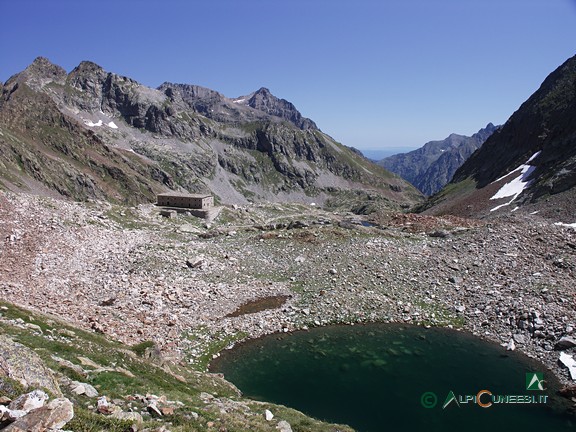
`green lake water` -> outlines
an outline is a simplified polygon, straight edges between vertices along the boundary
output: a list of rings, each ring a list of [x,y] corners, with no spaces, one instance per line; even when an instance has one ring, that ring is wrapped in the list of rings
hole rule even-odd
[[[211,371],[221,372],[248,397],[289,406],[316,418],[331,422],[347,424],[362,432],[397,431],[526,431],[576,431],[576,418],[567,414],[567,401],[555,395],[559,386],[553,375],[540,364],[517,352],[508,352],[502,347],[482,340],[467,333],[443,329],[391,324],[372,324],[357,326],[336,326],[312,329],[305,332],[268,336],[242,344],[221,354],[211,365]],[[543,373],[543,390],[527,390],[527,374]],[[494,403],[488,408],[481,407],[471,399],[483,390],[488,390],[479,398],[482,404]],[[457,398],[443,409],[444,403],[450,399],[450,391]]]

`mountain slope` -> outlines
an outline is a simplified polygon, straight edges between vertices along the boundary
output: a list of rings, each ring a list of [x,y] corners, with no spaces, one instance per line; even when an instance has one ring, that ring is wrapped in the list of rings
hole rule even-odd
[[[45,193],[53,192],[62,196],[82,200],[93,198],[123,201],[130,197],[140,200],[149,199],[154,196],[153,185],[158,189],[175,186],[170,177],[156,166],[123,150],[109,147],[103,139],[60,111],[56,103],[47,94],[33,90],[43,83],[61,79],[66,75],[64,71],[44,61],[37,61],[21,74],[10,79],[4,87],[3,96],[0,106],[0,161],[2,185],[7,189],[28,190]]]
[[[562,212],[573,217],[574,187],[576,183],[576,56],[571,58],[548,76],[537,91],[513,114],[503,127],[492,135],[477,153],[468,159],[455,174],[451,183],[428,204],[431,213],[453,213],[475,215],[489,214],[491,210],[510,211],[520,205],[542,203],[544,199],[557,205],[541,205],[541,213]]]
[[[426,195],[434,194],[450,181],[455,172],[474,151],[476,151],[497,128],[490,122],[486,127],[470,137],[456,134],[452,134],[444,140],[427,142],[423,147],[407,153],[394,155],[381,160],[377,163],[400,176],[411,183]]]
[[[157,89],[149,88],[129,78],[107,72],[93,62],[83,62],[70,73],[42,58],[38,58],[25,70],[3,84],[0,102],[0,181],[5,189],[55,194],[81,200],[93,198],[132,203],[153,201],[156,193],[168,189],[193,192],[212,192],[222,203],[244,203],[248,201],[291,201],[324,203],[352,190],[357,197],[377,196],[379,201],[392,208],[411,205],[421,199],[420,194],[404,181],[370,162],[320,131],[312,121],[303,117],[290,102],[275,97],[265,88],[242,98],[230,99],[213,90],[191,85],[165,83]]]

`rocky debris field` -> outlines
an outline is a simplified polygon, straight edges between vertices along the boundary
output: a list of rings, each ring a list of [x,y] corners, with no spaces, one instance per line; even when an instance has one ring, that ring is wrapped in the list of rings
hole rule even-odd
[[[182,361],[203,371],[220,350],[248,337],[336,323],[356,323],[369,321],[398,322],[456,327],[527,354],[545,363],[565,384],[571,381],[568,369],[558,363],[560,352],[571,355],[576,351],[576,338],[572,338],[576,324],[576,230],[536,216],[518,213],[481,220],[411,215],[383,215],[367,220],[351,214],[326,212],[313,206],[269,204],[225,208],[210,225],[194,217],[161,218],[155,206],[121,207],[100,202],[74,203],[20,194],[0,193],[0,297],[14,304],[60,317],[71,323],[129,345],[152,340],[164,362]],[[250,313],[235,313],[243,304],[265,302]],[[286,299],[279,307],[264,305],[267,298]]]

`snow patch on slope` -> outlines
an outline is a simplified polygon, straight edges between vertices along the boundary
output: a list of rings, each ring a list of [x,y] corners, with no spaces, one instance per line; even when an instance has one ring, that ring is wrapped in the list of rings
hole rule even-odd
[[[576,223],[569,224],[560,222],[557,222],[553,225],[560,226],[568,227],[576,229]]]
[[[118,126],[112,121],[105,123],[101,120],[101,119],[96,122],[91,121],[93,120],[85,119],[83,117],[83,121],[86,126],[91,127],[100,127],[104,125],[105,125],[112,129],[118,129]]]
[[[494,211],[509,205],[527,188],[532,184],[533,180],[528,180],[532,173],[537,167],[528,164],[540,154],[540,151],[530,157],[528,161],[511,172],[501,177],[492,183],[500,181],[511,174],[520,171],[520,175],[504,185],[489,199],[494,200],[511,197],[510,201],[504,204],[494,207],[489,211]]]
[[[576,362],[572,356],[564,352],[560,353],[559,361],[565,366],[569,369],[570,375],[573,380],[576,380]]]
[[[92,127],[98,127],[102,126],[103,123],[102,120],[98,120],[98,121],[99,122],[95,123],[90,120],[84,120],[84,122],[87,126]]]

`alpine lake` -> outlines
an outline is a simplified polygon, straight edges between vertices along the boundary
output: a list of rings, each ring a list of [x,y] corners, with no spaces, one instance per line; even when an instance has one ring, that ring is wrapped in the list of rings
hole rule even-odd
[[[541,364],[516,351],[511,351],[462,331],[395,324],[369,324],[363,325],[322,327],[285,334],[275,334],[248,341],[223,352],[211,363],[210,371],[222,373],[249,398],[289,406],[321,420],[349,425],[360,432],[379,432],[388,430],[427,431],[465,430],[470,431],[572,431],[576,429],[576,417],[568,412],[571,402],[557,395],[560,384],[550,371]]]

